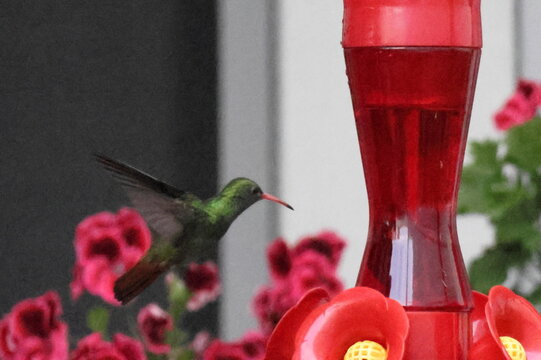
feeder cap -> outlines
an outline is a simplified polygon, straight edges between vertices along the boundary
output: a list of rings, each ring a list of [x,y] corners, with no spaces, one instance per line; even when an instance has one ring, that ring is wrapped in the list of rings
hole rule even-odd
[[[344,48],[354,47],[381,46],[439,46],[480,48],[482,44],[480,9],[480,0],[344,0],[343,39],[342,44]]]

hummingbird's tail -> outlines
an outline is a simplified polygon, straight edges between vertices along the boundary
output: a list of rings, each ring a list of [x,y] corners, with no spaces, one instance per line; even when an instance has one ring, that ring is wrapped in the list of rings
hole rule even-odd
[[[114,297],[124,305],[131,301],[135,297],[138,295],[159,277],[163,273],[171,266],[166,262],[150,262],[146,259],[142,259],[133,267],[123,275],[117,279],[114,285]]]

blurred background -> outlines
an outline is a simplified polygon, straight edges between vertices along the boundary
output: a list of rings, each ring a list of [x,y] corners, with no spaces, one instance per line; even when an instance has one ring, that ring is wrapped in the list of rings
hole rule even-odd
[[[114,211],[128,203],[120,188],[93,161],[91,154],[98,151],[125,161],[176,186],[208,198],[233,176],[253,177],[266,191],[279,196],[295,206],[295,213],[268,203],[259,203],[236,221],[216,251],[221,268],[224,293],[218,304],[197,315],[193,322],[218,330],[227,339],[234,339],[256,324],[249,311],[251,295],[266,281],[265,245],[278,235],[292,242],[304,235],[330,229],[340,233],[349,243],[339,271],[347,287],[354,284],[363,251],[368,221],[368,208],[341,46],[342,1],[298,0],[101,1],[0,1],[0,117],[3,126],[0,132],[0,194],[3,205],[0,212],[0,313],[5,313],[20,299],[37,296],[52,287],[61,293],[72,331],[82,336],[84,311],[95,299],[88,295],[73,304],[68,295],[74,257],[72,241],[75,225],[87,215],[104,210]],[[498,136],[490,117],[513,91],[517,77],[541,78],[541,52],[536,35],[541,32],[541,3],[537,0],[482,1],[484,45],[469,135],[471,140]],[[492,240],[491,228],[482,216],[462,216],[457,224],[466,263],[478,255]],[[158,281],[140,303],[161,297],[163,284]],[[118,310],[117,319],[127,318]]]
[[[74,228],[84,217],[104,210],[115,211],[129,204],[120,187],[93,159],[93,153],[100,152],[134,165],[158,177],[206,197],[214,193],[217,185],[217,70],[216,5],[214,1],[85,1],[46,0],[36,3],[32,1],[0,1],[0,117],[2,124],[0,135],[0,191],[2,202],[0,214],[0,261],[2,272],[0,279],[0,313],[4,314],[19,300],[40,295],[48,289],[57,289],[61,294],[71,334],[76,337],[86,334],[85,313],[91,304],[101,304],[100,299],[87,295],[73,304],[68,294],[75,256],[73,246]],[[113,324],[126,324],[129,315],[151,299],[164,303],[163,281],[159,281],[142,298],[140,303],[126,309],[115,309]],[[215,327],[217,310],[215,305],[198,314],[211,329]]]

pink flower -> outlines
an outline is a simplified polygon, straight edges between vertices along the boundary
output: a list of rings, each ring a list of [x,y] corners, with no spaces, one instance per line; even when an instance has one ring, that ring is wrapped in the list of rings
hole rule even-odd
[[[12,359],[17,349],[17,343],[15,338],[14,338],[9,326],[9,319],[6,315],[0,322],[0,358],[4,359]]]
[[[76,349],[72,351],[70,358],[72,360],[147,360],[141,343],[123,334],[115,334],[112,344],[103,340],[100,333],[94,333],[82,339],[79,342]]]
[[[83,294],[85,287],[82,280],[82,276],[84,272],[83,266],[79,263],[76,262],[76,263],[72,270],[72,281],[70,284],[70,290],[72,299],[77,299]]]
[[[244,352],[250,360],[262,360],[265,355],[266,346],[268,338],[260,332],[254,331],[250,331],[245,334],[241,340],[240,343]]]
[[[303,295],[310,290],[317,287],[323,287],[332,297],[342,291],[343,285],[336,275],[336,268],[346,242],[332,232],[323,232],[315,236],[304,237],[294,248],[289,248],[283,239],[279,238],[272,242],[268,248],[267,255],[272,281],[271,285],[264,287],[256,294],[252,306],[264,334],[270,334],[278,322],[287,311],[296,304]]]
[[[133,251],[138,254],[144,254],[150,248],[151,242],[151,236],[146,224],[140,215],[136,212],[127,208],[123,208],[118,211],[117,221],[122,233],[123,238],[125,242],[126,248],[125,250]]]
[[[330,262],[321,254],[314,251],[307,251],[294,258],[290,276],[291,290],[296,298],[299,299],[307,292],[313,288],[320,287],[326,290],[332,298],[344,288],[342,284],[335,274],[336,266]]]
[[[220,286],[218,269],[215,263],[209,261],[202,264],[191,263],[186,271],[184,275],[184,281],[188,289],[192,294],[186,306],[187,309],[191,311],[196,311],[217,298],[220,293]]]
[[[87,217],[77,226],[74,243],[76,252],[76,261],[73,271],[73,280],[70,285],[72,298],[76,299],[86,290],[93,295],[100,296],[104,300],[114,305],[120,305],[114,297],[113,288],[116,279],[134,265],[146,252],[150,248],[151,242],[150,232],[143,219],[135,210],[124,208],[119,210],[118,214],[103,212]]]
[[[271,275],[275,281],[286,279],[290,271],[292,266],[292,262],[291,253],[288,246],[282,238],[278,238],[270,244],[267,250],[267,257]]]
[[[523,124],[531,119],[535,116],[537,109],[541,104],[541,84],[532,81],[524,80],[520,80],[514,93],[505,104],[503,108],[494,115],[494,120],[497,128],[501,130],[506,130],[512,127]]]
[[[344,248],[346,244],[343,239],[333,232],[328,231],[324,231],[315,236],[304,237],[293,249],[293,255],[297,256],[307,251],[314,251],[319,253],[324,256],[329,260],[330,264],[336,267],[341,257]]]
[[[472,344],[469,358],[485,360],[511,360],[500,337],[512,338],[515,342],[515,347],[520,344],[528,360],[541,360],[541,316],[537,311],[528,301],[502,286],[495,286],[490,291],[488,296],[474,291],[474,310],[472,314]]]
[[[76,349],[73,350],[70,357],[71,360],[85,360],[98,359],[97,355],[101,353],[102,354],[109,350],[113,358],[121,359],[122,354],[118,351],[113,348],[112,345],[103,340],[100,333],[94,333],[85,337],[78,342]]]
[[[123,237],[116,223],[112,227],[106,228],[96,228],[95,231],[89,232],[86,236],[76,238],[75,248],[76,252],[76,256],[80,263],[84,265],[93,261],[98,258],[103,259],[110,263],[117,263],[120,257],[123,244]],[[88,217],[85,221],[89,221]]]
[[[244,335],[244,337],[238,341],[234,342],[223,342],[220,340],[213,341],[209,347],[205,351],[203,357],[204,360],[264,360],[267,339],[263,334],[254,331],[250,331]]]
[[[266,334],[270,334],[284,314],[299,300],[291,290],[290,284],[286,283],[262,288],[256,295],[253,300],[252,306],[259,323],[260,329]]]
[[[209,346],[211,342],[211,334],[206,331],[199,331],[195,336],[191,343],[190,348],[192,349],[195,354],[197,359],[198,359],[202,358],[205,351]]]
[[[345,246],[345,241],[333,232],[325,231],[313,236],[309,236],[301,239],[297,245],[290,249],[283,239],[279,238],[272,242],[267,251],[267,257],[271,274],[273,280],[278,281],[285,279],[289,276],[296,258],[302,257],[304,253],[318,254],[326,258],[327,262],[334,270],[338,264]]]
[[[146,357],[143,346],[140,342],[130,337],[120,333],[116,333],[113,338],[113,345],[119,352],[123,354],[126,360],[146,360]]]
[[[143,338],[145,345],[149,351],[155,354],[165,354],[169,352],[171,348],[169,344],[165,344],[167,331],[173,330],[173,321],[170,315],[158,305],[154,303],[151,303],[141,309],[137,317],[138,329]]]
[[[11,312],[0,321],[0,358],[5,360],[56,359],[60,360],[67,359],[68,352],[67,333],[67,325],[57,319],[62,313],[59,295],[51,291],[38,298],[24,300],[14,306]]]
[[[281,238],[274,240],[267,249],[267,258],[271,275],[271,283],[260,289],[253,300],[252,307],[259,323],[259,331],[248,332],[241,340],[227,343],[219,340],[214,340],[204,352],[203,360],[263,360],[269,336],[286,313],[295,306],[305,293],[317,288],[328,296],[335,296],[342,291],[343,286],[336,274],[336,269],[345,245],[345,241],[332,232],[323,232],[314,236],[305,237],[295,246],[291,247]],[[310,305],[318,306],[317,302]]]
[[[541,84],[534,81],[524,79],[520,79],[517,86],[517,92],[523,94],[525,98],[527,98],[532,104],[537,106],[541,106]]]
[[[236,343],[227,343],[220,340],[214,340],[204,353],[203,358],[205,360],[246,360],[248,359],[243,350],[241,345]]]

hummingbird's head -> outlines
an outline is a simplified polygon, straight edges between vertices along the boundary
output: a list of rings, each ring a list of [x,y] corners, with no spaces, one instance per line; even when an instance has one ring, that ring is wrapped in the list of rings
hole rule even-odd
[[[235,178],[225,186],[221,193],[223,197],[227,197],[233,200],[241,206],[243,210],[247,208],[256,202],[263,199],[275,202],[287,207],[292,210],[294,209],[288,204],[282,200],[272,195],[263,192],[258,184],[251,180],[246,178]]]

